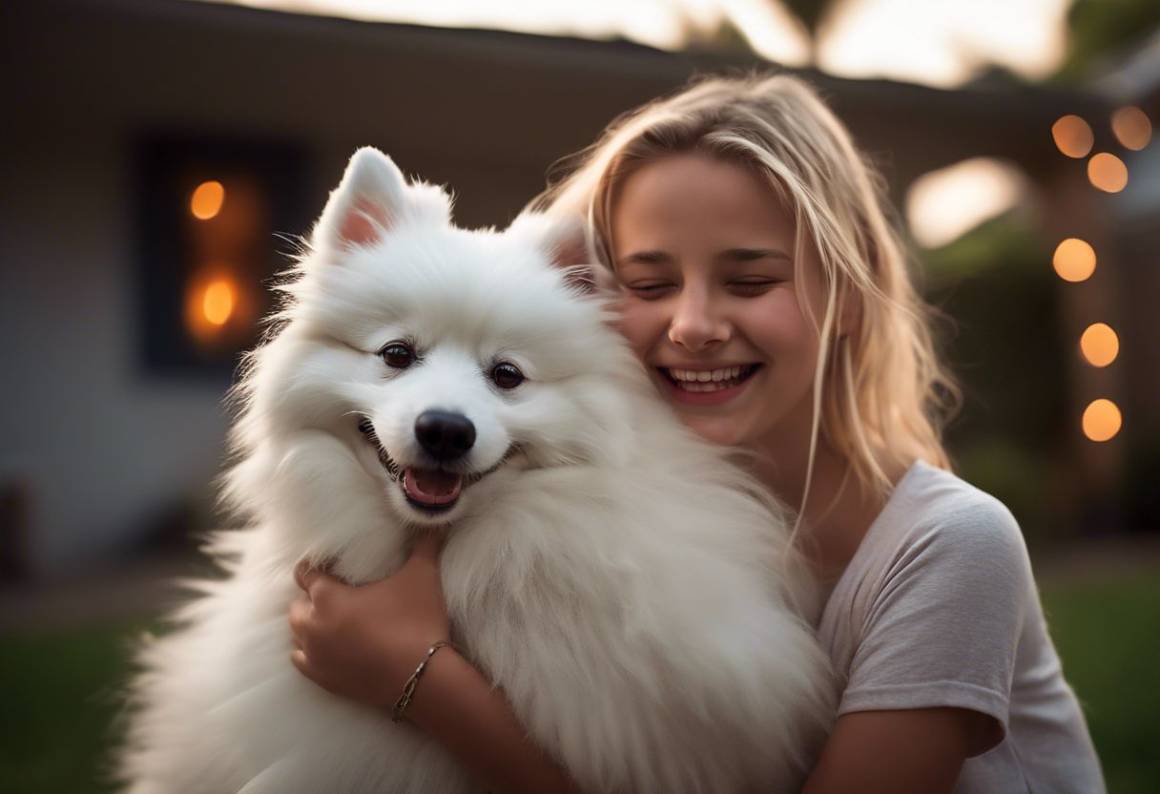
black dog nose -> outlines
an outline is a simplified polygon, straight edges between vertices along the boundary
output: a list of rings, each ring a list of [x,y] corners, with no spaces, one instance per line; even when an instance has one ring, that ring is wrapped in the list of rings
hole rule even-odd
[[[439,461],[451,461],[461,456],[471,449],[476,438],[475,427],[469,419],[461,414],[438,410],[428,410],[419,415],[415,423],[415,436],[426,452]]]

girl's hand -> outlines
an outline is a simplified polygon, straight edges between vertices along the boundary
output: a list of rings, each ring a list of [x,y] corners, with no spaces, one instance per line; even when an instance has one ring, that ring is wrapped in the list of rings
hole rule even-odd
[[[443,538],[434,532],[424,532],[417,540],[408,560],[396,573],[386,579],[361,586],[350,586],[326,572],[311,568],[303,562],[295,568],[295,579],[304,592],[290,604],[289,620],[294,646],[290,659],[297,669],[321,687],[335,694],[379,707],[391,707],[402,693],[403,686],[434,642],[449,639],[449,621],[440,582],[438,560]]]

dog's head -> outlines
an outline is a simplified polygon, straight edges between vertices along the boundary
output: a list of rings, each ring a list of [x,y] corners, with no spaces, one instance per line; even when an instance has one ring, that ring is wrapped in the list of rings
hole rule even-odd
[[[291,295],[283,331],[256,356],[250,410],[269,419],[263,432],[284,437],[304,430],[328,432],[352,452],[350,477],[376,478],[391,508],[408,524],[425,525],[453,522],[473,500],[494,496],[497,482],[530,468],[622,459],[631,433],[623,394],[639,368],[619,335],[608,326],[607,309],[594,288],[595,271],[587,262],[582,226],[537,215],[522,215],[505,231],[457,229],[450,221],[450,198],[440,188],[408,181],[390,159],[374,149],[358,150],[313,231],[310,253],[301,260],[299,278],[285,288]]]

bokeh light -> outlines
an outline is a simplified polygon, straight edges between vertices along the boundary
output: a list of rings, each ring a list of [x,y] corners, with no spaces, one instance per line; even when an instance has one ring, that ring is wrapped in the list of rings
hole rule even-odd
[[[1105,192],[1114,193],[1122,191],[1128,183],[1128,174],[1127,167],[1121,159],[1112,154],[1104,152],[1093,155],[1088,164],[1088,174],[1089,180],[1094,187]]]
[[[1104,323],[1094,323],[1085,330],[1080,339],[1080,350],[1085,360],[1093,366],[1098,367],[1108,366],[1116,359],[1119,349],[1118,336],[1112,328]]]
[[[924,174],[913,182],[906,195],[905,210],[909,227],[917,242],[926,248],[935,248],[948,244],[979,224],[1010,209],[1026,198],[1029,192],[1026,176],[1012,164],[989,158],[972,158],[951,166]]]
[[[1084,240],[1077,238],[1067,238],[1059,243],[1053,255],[1053,266],[1058,275],[1067,282],[1082,282],[1089,278],[1094,271],[1097,263],[1096,255],[1092,246]]]
[[[191,340],[199,347],[206,350],[214,350],[238,340],[236,335],[243,330],[250,318],[252,307],[242,286],[236,278],[235,269],[227,263],[218,261],[209,264],[190,276],[186,286],[184,301],[185,326]]]
[[[1059,151],[1069,157],[1079,159],[1085,157],[1091,150],[1094,143],[1094,136],[1090,126],[1084,119],[1077,115],[1069,114],[1058,119],[1053,125],[1051,130],[1053,139]]]
[[[222,326],[228,321],[233,312],[236,300],[236,291],[231,281],[227,279],[217,279],[206,286],[202,299],[202,311],[206,321],[215,326]]]
[[[1085,410],[1082,419],[1082,426],[1085,436],[1092,441],[1101,442],[1114,438],[1119,432],[1122,426],[1122,417],[1119,409],[1115,403],[1108,399],[1100,398],[1091,402]]]
[[[1118,109],[1113,113],[1111,123],[1113,132],[1118,141],[1126,148],[1133,150],[1143,150],[1149,143],[1152,136],[1152,125],[1150,119],[1140,108],[1133,106],[1126,106]]]
[[[208,220],[218,215],[222,208],[225,197],[225,190],[223,184],[215,180],[202,182],[193,192],[190,201],[190,210],[194,217],[200,220]]]

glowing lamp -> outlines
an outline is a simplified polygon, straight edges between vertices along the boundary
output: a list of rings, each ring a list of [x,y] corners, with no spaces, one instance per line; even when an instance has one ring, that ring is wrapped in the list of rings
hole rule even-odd
[[[226,279],[218,279],[207,285],[203,293],[202,302],[202,310],[205,320],[213,326],[222,326],[228,321],[233,312],[236,301],[236,292],[232,283]]]
[[[201,183],[193,192],[190,201],[190,211],[195,218],[203,221],[212,219],[220,213],[225,199],[225,190],[223,185],[215,179]]]
[[[1128,183],[1128,174],[1127,167],[1121,159],[1112,154],[1104,152],[1093,155],[1088,163],[1088,174],[1089,180],[1094,187],[1105,192],[1114,193],[1122,191]]]
[[[1093,366],[1098,367],[1108,366],[1116,359],[1119,349],[1118,336],[1111,327],[1103,323],[1094,323],[1085,330],[1080,339],[1080,350],[1085,360]]]
[[[1091,402],[1085,410],[1082,419],[1082,426],[1084,434],[1090,441],[1101,442],[1108,441],[1116,436],[1122,427],[1122,418],[1119,408],[1110,400],[1102,398]]]
[[[1140,108],[1133,106],[1126,106],[1116,110],[1112,115],[1111,124],[1113,132],[1117,140],[1126,148],[1139,151],[1145,148],[1151,140],[1152,132],[1152,125],[1149,118]]]
[[[1094,136],[1091,128],[1085,120],[1077,115],[1069,114],[1058,119],[1053,125],[1051,130],[1053,139],[1060,152],[1069,157],[1079,159],[1084,157],[1091,151],[1094,141]]]
[[[1089,278],[1095,270],[1097,261],[1095,252],[1090,244],[1080,238],[1069,238],[1060,242],[1054,253],[1053,260],[1054,269],[1061,278],[1069,282],[1082,282]]]

